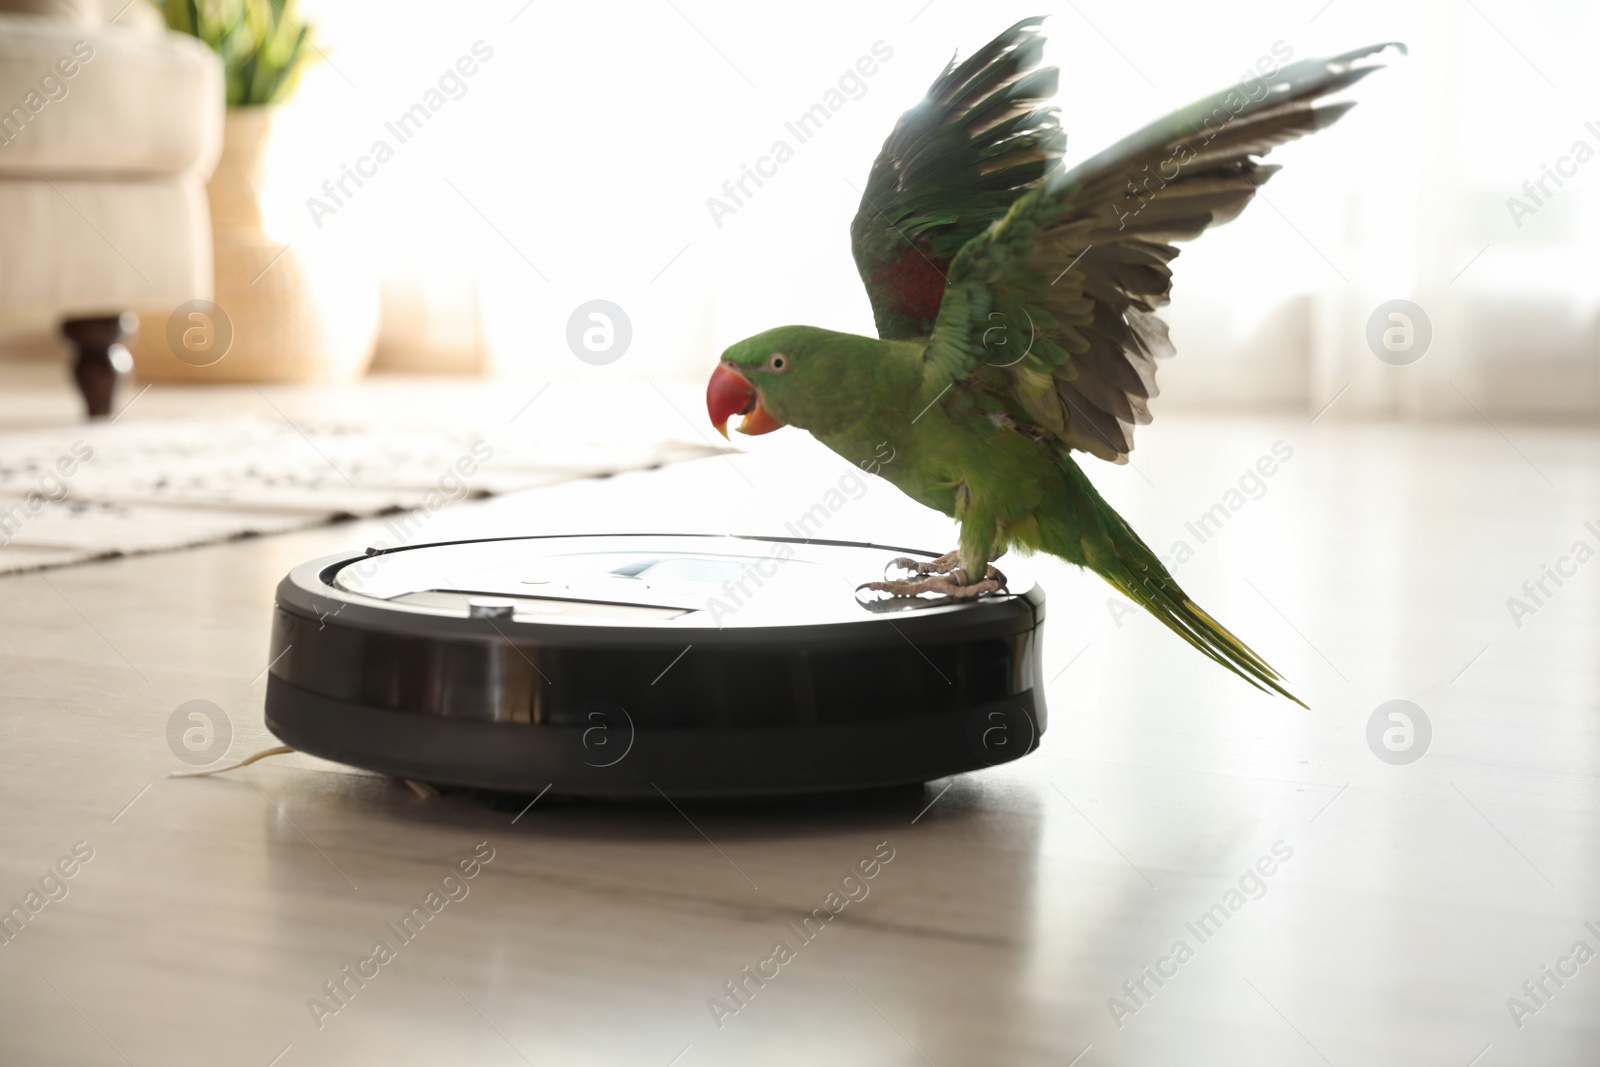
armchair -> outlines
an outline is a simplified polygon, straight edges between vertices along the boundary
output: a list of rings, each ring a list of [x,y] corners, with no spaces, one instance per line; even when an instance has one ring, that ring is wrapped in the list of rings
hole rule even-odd
[[[91,416],[109,414],[114,384],[129,362],[121,341],[135,320],[125,310],[209,298],[212,285],[211,237],[205,183],[219,156],[224,98],[220,60],[200,42],[166,30],[158,12],[140,0],[0,0],[0,221],[0,329],[58,325],[76,353],[74,372]]]

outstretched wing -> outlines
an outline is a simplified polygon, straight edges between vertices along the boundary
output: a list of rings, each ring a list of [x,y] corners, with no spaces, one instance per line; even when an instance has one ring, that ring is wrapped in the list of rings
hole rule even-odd
[[[1045,40],[1036,30],[1044,20],[1038,16],[1018,22],[960,65],[952,61],[930,87],[925,99],[902,116],[874,162],[851,232],[853,254],[870,299],[879,335],[887,340],[929,336],[945,289],[949,264],[962,247],[1003,215],[1009,206],[1055,168],[1066,144],[1053,107],[1037,107],[1056,93],[1059,72],[1053,67],[1037,69]]]
[[[927,355],[930,376],[963,384],[945,403],[974,405],[1000,423],[1118,463],[1132,450],[1132,427],[1150,421],[1148,400],[1156,395],[1155,360],[1172,352],[1165,324],[1153,311],[1169,301],[1174,242],[1195,238],[1209,226],[1235,218],[1278,167],[1257,162],[1271,148],[1329,125],[1354,105],[1349,102],[1315,105],[1320,98],[1349,86],[1381,66],[1359,63],[1390,45],[1375,45],[1328,59],[1297,62],[1255,82],[1246,82],[1159,120],[1068,171],[1059,172],[1017,202],[999,223],[964,246],[954,261]]]

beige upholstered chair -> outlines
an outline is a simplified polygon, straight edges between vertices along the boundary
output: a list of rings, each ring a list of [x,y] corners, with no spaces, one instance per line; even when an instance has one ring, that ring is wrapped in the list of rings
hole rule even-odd
[[[118,371],[126,369],[127,355],[121,345],[130,307],[169,306],[212,295],[211,239],[205,184],[219,154],[224,97],[220,61],[203,43],[166,30],[159,13],[142,0],[45,0],[0,0],[0,329],[58,324],[77,350],[76,376],[92,416],[108,413]]]

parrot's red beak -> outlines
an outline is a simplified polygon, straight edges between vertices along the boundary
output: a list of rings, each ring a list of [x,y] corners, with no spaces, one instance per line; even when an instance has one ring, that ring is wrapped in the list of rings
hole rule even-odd
[[[707,391],[707,409],[713,426],[727,439],[727,421],[735,414],[744,416],[737,430],[747,435],[760,435],[777,429],[784,425],[762,407],[760,396],[754,385],[728,362],[722,362],[716,369],[710,379]]]

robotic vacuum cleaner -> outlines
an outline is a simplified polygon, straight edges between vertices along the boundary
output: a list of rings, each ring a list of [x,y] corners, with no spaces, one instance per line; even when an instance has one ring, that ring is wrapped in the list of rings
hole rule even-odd
[[[878,577],[896,556],[931,559],[936,553],[859,543],[755,537],[610,535],[526,537],[431,544],[320,559],[295,568],[278,586],[265,710],[268,729],[295,749],[397,777],[468,788],[604,798],[721,797],[814,793],[916,783],[1017,759],[1037,747],[1046,719],[1040,664],[1044,594],[1030,578],[1013,579],[1009,594],[962,602],[924,598],[859,600],[856,586]]]

